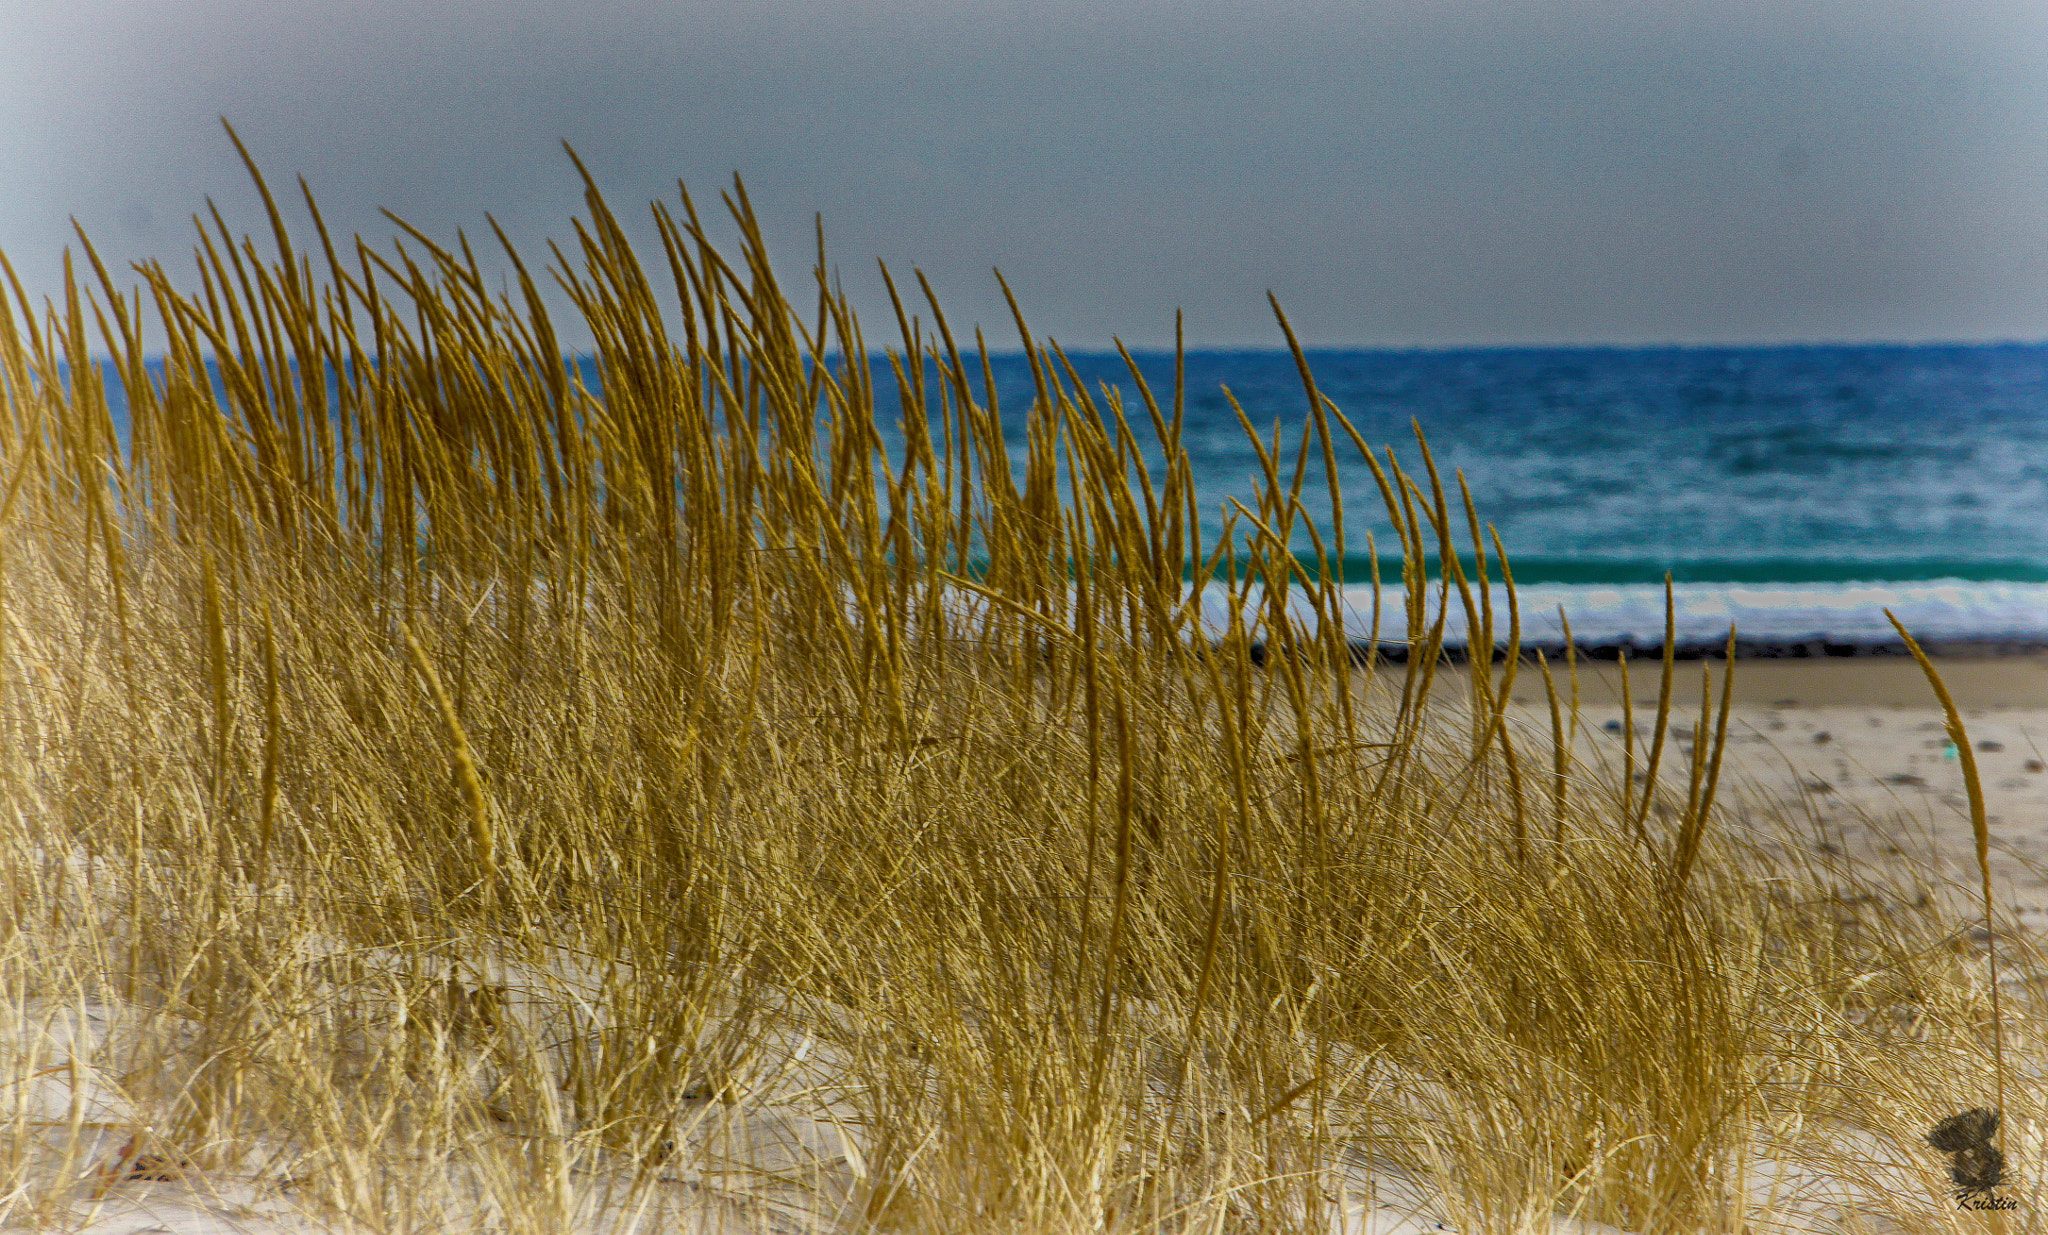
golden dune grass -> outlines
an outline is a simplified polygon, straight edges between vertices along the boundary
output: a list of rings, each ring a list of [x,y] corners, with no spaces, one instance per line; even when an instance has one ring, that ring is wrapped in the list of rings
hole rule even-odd
[[[595,188],[554,268],[595,338],[602,398],[577,380],[519,253],[515,299],[493,298],[469,242],[338,243],[320,224],[303,252],[271,203],[273,252],[210,220],[194,290],[147,263],[133,292],[99,263],[48,312],[0,298],[4,777],[8,1106],[0,1103],[0,1215],[25,1224],[73,1221],[107,1136],[147,1135],[208,1186],[276,1194],[333,1226],[380,1231],[705,1229],[1079,1232],[1325,1230],[1369,1186],[1470,1231],[1546,1230],[1568,1218],[1639,1231],[1975,1229],[1925,1131],[1999,1090],[1994,986],[1959,926],[1840,865],[1770,858],[1717,797],[1720,742],[1681,758],[1663,738],[1674,707],[1725,724],[1726,676],[1691,687],[1664,665],[1653,741],[1610,772],[1571,757],[1568,666],[1544,664],[1553,728],[1528,732],[1508,714],[1520,658],[1472,675],[1459,707],[1432,701],[1445,605],[1514,645],[1519,615],[1490,612],[1484,576],[1510,566],[1457,480],[1459,510],[1418,436],[1416,466],[1366,444],[1300,365],[1313,414],[1292,460],[1267,446],[1257,501],[1204,526],[1180,440],[1183,392],[1103,403],[1016,317],[1037,384],[1030,409],[992,407],[984,338],[963,351],[935,301],[897,302],[899,407],[876,406],[863,334],[820,256],[806,304],[778,284],[742,188],[726,199],[745,241],[721,254],[688,199],[653,207],[662,250],[644,267]],[[1385,612],[1412,650],[1399,669],[1349,663],[1334,588],[1289,555],[1305,483],[1368,463],[1409,565]],[[1192,597],[1231,560],[1237,589],[1264,588],[1267,616],[1204,653]],[[2003,1086],[2009,1195],[2032,1186],[2037,1091]],[[131,446],[120,449],[89,352],[108,350],[129,392]],[[2029,1011],[2005,1008],[2003,1070],[2018,1075],[2035,1035]],[[1141,419],[1166,447],[1163,476],[1133,466]],[[171,340],[160,379],[143,367],[144,315]],[[893,469],[873,426],[900,414],[909,457]],[[1279,625],[1290,588],[1316,601],[1318,622]],[[1017,472],[1002,433],[1021,414],[1028,448]],[[109,1027],[96,1037],[52,1035],[90,1013]],[[1800,1170],[1838,1192],[1787,1193]]]

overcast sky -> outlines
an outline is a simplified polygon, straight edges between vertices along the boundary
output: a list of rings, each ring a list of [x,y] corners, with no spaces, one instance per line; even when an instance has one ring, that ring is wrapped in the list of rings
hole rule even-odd
[[[703,209],[740,173],[791,284],[808,278],[814,212],[874,343],[885,341],[875,261],[924,269],[963,334],[978,320],[1002,347],[1015,343],[991,268],[1008,276],[1036,330],[1074,348],[1170,343],[1176,307],[1198,345],[1278,345],[1264,293],[1275,292],[1307,341],[1325,346],[2048,339],[2048,5],[1947,0],[1810,2],[1427,0],[1387,3],[929,0],[571,3],[230,0],[0,3],[0,245],[37,297],[55,293],[72,214],[115,260],[159,256],[192,288],[192,215],[211,194],[237,230],[264,231],[264,219],[217,118],[229,116],[277,188],[308,178],[332,227],[382,241],[384,205],[440,239],[487,236],[490,210],[535,260],[583,207],[562,138],[576,146],[621,214],[688,183]]]

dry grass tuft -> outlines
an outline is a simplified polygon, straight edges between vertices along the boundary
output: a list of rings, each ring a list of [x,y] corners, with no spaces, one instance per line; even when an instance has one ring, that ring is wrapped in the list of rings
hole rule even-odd
[[[1099,400],[1017,319],[1037,380],[1015,472],[981,340],[964,355],[927,287],[929,329],[898,301],[900,408],[877,406],[861,330],[822,262],[804,307],[778,284],[742,188],[726,199],[745,240],[722,254],[689,200],[654,207],[662,251],[649,271],[594,187],[554,271],[594,335],[601,394],[569,363],[520,255],[516,298],[492,296],[468,242],[335,243],[300,251],[267,189],[274,253],[211,220],[192,292],[150,262],[126,293],[81,237],[94,280],[46,311],[0,296],[0,719],[6,933],[0,939],[0,1217],[23,1224],[78,1222],[110,1162],[178,1163],[176,1186],[298,1208],[340,1229],[1063,1231],[1329,1230],[1344,1212],[1408,1203],[1468,1231],[1545,1230],[1569,1217],[1639,1231],[1783,1230],[1833,1207],[1876,1229],[1962,1229],[1927,1128],[2000,1085],[1983,967],[1943,921],[1827,865],[1773,859],[1716,804],[1727,690],[1705,681],[1691,767],[1666,775],[1663,744],[1678,692],[1668,659],[1644,783],[1572,757],[1578,707],[1550,679],[1550,732],[1523,732],[1507,710],[1519,656],[1477,671],[1455,706],[1437,689],[1447,606],[1516,644],[1520,614],[1491,611],[1486,572],[1510,566],[1465,496],[1461,529],[1420,435],[1417,471],[1370,447],[1300,366],[1312,413],[1292,464],[1263,443],[1264,484],[1208,535],[1194,507],[1180,389],[1139,409]],[[1400,668],[1351,663],[1334,588],[1289,554],[1313,462],[1333,491],[1346,448],[1373,471],[1408,565],[1387,613],[1411,648]],[[1195,598],[1212,577],[1267,598],[1255,625],[1203,647]],[[2004,1087],[2005,1153],[2030,1170],[2038,1090]],[[111,352],[131,418],[121,445],[91,346]],[[1163,476],[1134,467],[1141,416],[1165,450]],[[874,425],[900,414],[907,457],[892,465]],[[145,312],[170,339],[160,370],[140,350]],[[2035,1034],[2029,1015],[2007,1006],[2010,1046]],[[1307,627],[1284,621],[1290,593],[1314,604]]]

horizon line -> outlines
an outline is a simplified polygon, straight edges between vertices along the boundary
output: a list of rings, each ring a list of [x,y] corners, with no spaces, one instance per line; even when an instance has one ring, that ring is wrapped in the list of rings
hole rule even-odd
[[[1725,342],[1600,342],[1596,341],[1402,344],[1376,343],[1323,343],[1302,345],[1303,354],[1452,355],[1466,353],[1563,352],[1646,352],[1783,351],[1849,349],[1932,350],[2048,348],[2048,337],[1979,339],[1805,339]],[[1183,355],[1290,355],[1286,344],[1201,343],[1185,345]],[[1118,357],[1114,336],[1108,345],[1062,348],[1067,356]],[[1172,357],[1176,351],[1170,344],[1124,345],[1133,357]],[[990,348],[990,359],[1027,357],[1023,347]],[[573,350],[560,353],[565,362],[595,357],[594,350]],[[865,353],[871,363],[886,362],[892,349],[878,348]],[[114,364],[113,355],[97,348],[90,350],[93,363]],[[164,351],[145,352],[145,365],[166,360]],[[1046,349],[1060,344],[1056,336],[1044,335],[1037,340]],[[844,359],[845,352],[834,349],[822,353],[827,360]],[[962,357],[981,354],[974,349],[961,349]]]

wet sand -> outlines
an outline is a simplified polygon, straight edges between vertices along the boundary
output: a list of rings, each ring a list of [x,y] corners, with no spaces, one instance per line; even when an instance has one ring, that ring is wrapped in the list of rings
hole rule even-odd
[[[1781,709],[1855,707],[1886,709],[1938,708],[1938,701],[1918,663],[1906,655],[1788,659],[1739,659],[1735,664],[1734,703],[1744,707],[1769,705]],[[1935,662],[1938,673],[1961,709],[2048,710],[2048,656],[1985,658],[1941,658]],[[1580,660],[1578,669],[1582,700],[1588,704],[1620,701],[1620,670],[1614,662]],[[1631,696],[1654,707],[1662,663],[1654,658],[1631,661],[1628,672]],[[1696,704],[1701,661],[1690,661],[1674,666],[1674,681],[1681,695]],[[1524,665],[1517,678],[1516,697],[1540,703],[1543,679],[1533,665]],[[1562,662],[1552,661],[1551,670],[1561,689],[1568,689]],[[1713,661],[1717,679],[1722,661]]]

